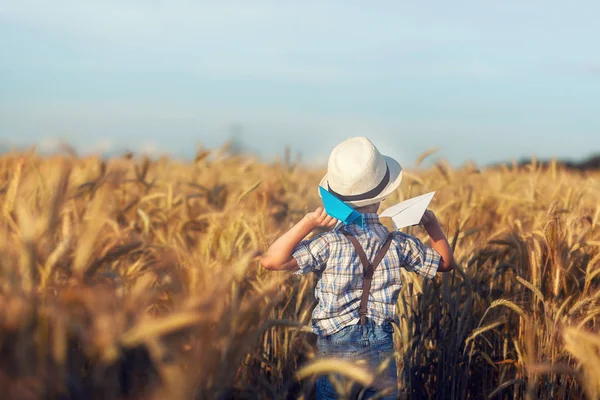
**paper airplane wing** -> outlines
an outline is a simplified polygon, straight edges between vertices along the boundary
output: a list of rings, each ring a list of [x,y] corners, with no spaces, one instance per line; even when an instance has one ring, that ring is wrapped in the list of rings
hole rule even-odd
[[[319,186],[320,193],[322,198],[325,210],[327,214],[341,221],[346,225],[355,221],[362,227],[362,215],[351,207],[346,204],[322,187]]]
[[[422,217],[433,197],[436,192],[432,192],[412,198],[388,208],[381,213],[379,217],[391,217],[396,229],[400,229],[409,226],[416,225],[420,222]]]

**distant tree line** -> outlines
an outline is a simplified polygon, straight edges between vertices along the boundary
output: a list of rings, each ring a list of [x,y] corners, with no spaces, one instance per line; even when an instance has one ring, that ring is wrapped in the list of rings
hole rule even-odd
[[[570,169],[581,171],[593,171],[600,170],[600,153],[598,153],[586,158],[579,161],[567,160],[557,160],[557,165]],[[517,166],[521,168],[532,163],[531,159],[522,159],[517,162]],[[538,164],[546,167],[550,165],[552,161],[550,160],[537,160]],[[513,165],[509,163],[499,163],[490,166],[491,168],[498,167],[504,165]]]

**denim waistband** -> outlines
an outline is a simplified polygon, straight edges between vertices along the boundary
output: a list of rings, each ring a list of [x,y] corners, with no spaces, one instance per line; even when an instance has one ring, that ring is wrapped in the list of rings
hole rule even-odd
[[[356,324],[348,326],[333,334],[328,336],[319,336],[317,340],[318,349],[323,349],[328,348],[332,350],[349,351],[356,351],[372,345],[383,345],[387,344],[393,347],[393,327],[391,323],[387,323],[380,325],[376,323],[368,318],[365,325]]]

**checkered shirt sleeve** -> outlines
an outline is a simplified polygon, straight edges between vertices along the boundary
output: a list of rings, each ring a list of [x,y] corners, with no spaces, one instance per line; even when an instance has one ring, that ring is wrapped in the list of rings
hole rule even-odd
[[[435,276],[441,261],[441,256],[433,249],[424,245],[419,239],[402,232],[397,232],[397,238],[400,239],[401,244],[398,251],[401,264],[409,271],[414,272],[426,278],[431,279]]]
[[[297,275],[304,275],[308,273],[322,271],[326,266],[329,256],[329,248],[326,235],[327,231],[311,239],[302,241],[297,245],[292,254],[292,256],[296,259],[299,269],[299,270],[294,273]]]

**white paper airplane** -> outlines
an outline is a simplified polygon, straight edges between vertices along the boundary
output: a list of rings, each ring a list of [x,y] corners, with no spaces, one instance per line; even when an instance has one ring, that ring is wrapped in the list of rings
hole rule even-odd
[[[402,228],[419,224],[425,212],[435,193],[434,191],[426,194],[409,199],[388,208],[381,213],[379,217],[391,217],[395,228],[397,230]]]

